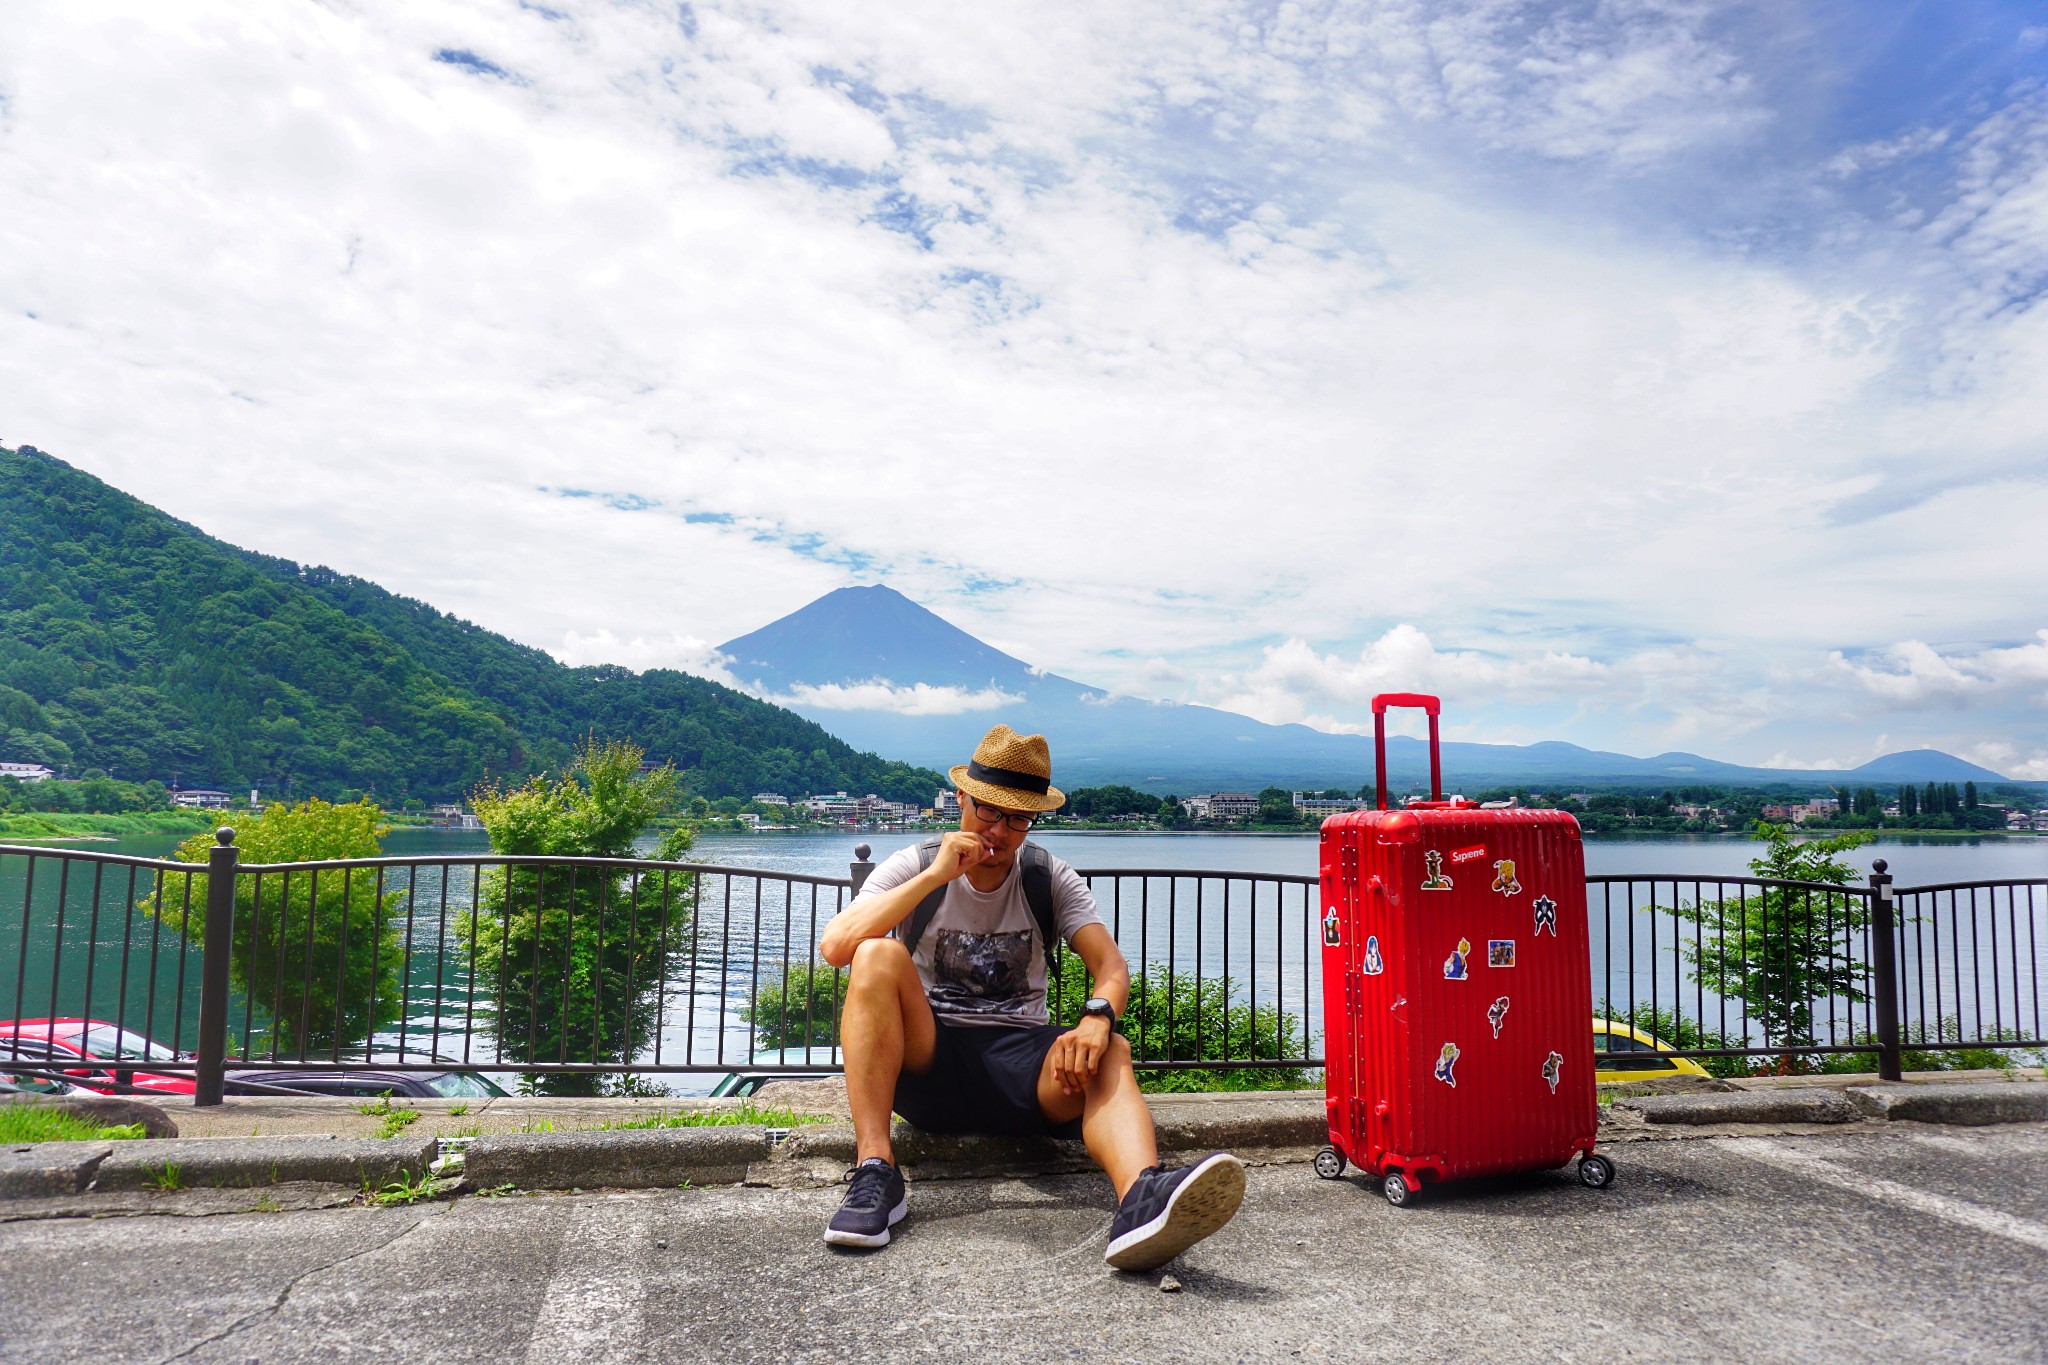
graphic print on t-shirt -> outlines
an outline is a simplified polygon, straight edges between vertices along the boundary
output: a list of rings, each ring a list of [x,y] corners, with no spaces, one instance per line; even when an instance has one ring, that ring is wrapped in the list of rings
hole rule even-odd
[[[1037,1000],[1030,988],[1030,970],[1035,936],[1032,930],[985,934],[943,928],[936,932],[928,997],[936,1013],[1028,1014]]]

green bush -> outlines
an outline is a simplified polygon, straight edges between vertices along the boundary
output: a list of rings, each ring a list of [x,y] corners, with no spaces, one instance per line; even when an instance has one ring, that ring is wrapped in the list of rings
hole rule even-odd
[[[1156,962],[1133,974],[1129,1004],[1119,1026],[1140,1059],[1188,1061],[1300,1056],[1304,1047],[1298,1017],[1269,1005],[1234,1005],[1234,983],[1229,977],[1205,977],[1198,986],[1193,975]],[[839,1010],[845,996],[846,973],[826,965],[791,966],[778,980],[763,983],[739,1013],[755,1030],[757,1049],[837,1046]],[[1310,1071],[1302,1068],[1186,1068],[1139,1070],[1141,1088],[1154,1092],[1292,1089],[1315,1083]],[[1079,961],[1069,954],[1048,990],[1048,1010],[1054,1022],[1070,1025],[1078,1021],[1092,987]]]
[[[757,1049],[820,1047],[830,1048],[837,1045],[839,1010],[845,996],[847,972],[822,963],[790,966],[777,981],[760,984],[751,1001],[740,1006],[740,1018],[754,1027]]]
[[[1305,1049],[1299,1017],[1266,1003],[1254,1007],[1235,1003],[1235,983],[1229,976],[1204,976],[1198,985],[1194,974],[1155,961],[1132,973],[1129,1002],[1119,1026],[1138,1060],[1195,1063],[1205,1060],[1246,1060],[1299,1057]],[[1192,1066],[1139,1070],[1140,1088],[1154,1092],[1241,1091],[1301,1088],[1315,1083],[1309,1071],[1301,1067],[1256,1068],[1205,1068]],[[1079,962],[1069,957],[1049,991],[1052,1020],[1069,1024],[1077,1021],[1093,987]]]
[[[1963,1036],[1958,1015],[1944,1016],[1932,1030],[1922,1021],[1906,1021],[1901,1028],[1901,1070],[1906,1071],[1937,1071],[1991,1069],[2010,1070],[2018,1066],[2041,1064],[2043,1053],[2024,1049],[1999,1049],[1961,1044],[1945,1045],[1943,1040]],[[1820,1070],[1832,1074],[1875,1072],[1878,1064],[1875,1053],[1829,1054],[1820,1060]],[[2017,1041],[2024,1035],[2012,1029],[1994,1027],[1988,1031],[1992,1041]],[[1875,1046],[1876,1037],[1859,1026],[1852,1029],[1854,1043]]]
[[[262,877],[260,904],[256,876],[238,875],[229,972],[234,985],[275,1016],[270,1024],[280,1053],[352,1046],[399,1017],[401,969],[397,923],[401,891],[378,896],[374,874],[303,873]],[[336,805],[315,799],[294,805],[279,803],[233,816],[241,864],[262,864],[371,858],[381,856],[382,812],[368,801]],[[140,909],[203,947],[207,875],[192,876],[189,905],[181,882],[139,902]],[[216,841],[209,831],[179,844],[177,859],[205,864]]]
[[[682,950],[692,879],[686,874],[637,876],[628,868],[510,866],[487,870],[464,945],[471,969],[492,998],[496,1029],[507,1059],[532,1062],[629,1062],[651,1039],[665,975]],[[509,789],[485,785],[472,795],[472,805],[497,854],[551,857],[632,858],[638,834],[670,811],[678,778],[672,766],[642,770],[643,751],[632,743],[589,741],[579,749],[569,771]],[[606,1083],[603,1074],[547,1075],[534,1083],[542,1094],[598,1094]],[[680,825],[665,836],[654,857],[677,860],[693,843],[693,829]]]

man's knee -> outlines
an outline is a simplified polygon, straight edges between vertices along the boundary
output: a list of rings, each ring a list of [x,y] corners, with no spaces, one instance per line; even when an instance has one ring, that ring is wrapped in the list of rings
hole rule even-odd
[[[1092,1080],[1095,1085],[1101,1086],[1133,1070],[1131,1046],[1125,1037],[1113,1034],[1109,1039]]]
[[[857,945],[850,964],[849,990],[893,991],[904,974],[912,969],[910,956],[902,943],[894,938],[883,937],[866,940]]]

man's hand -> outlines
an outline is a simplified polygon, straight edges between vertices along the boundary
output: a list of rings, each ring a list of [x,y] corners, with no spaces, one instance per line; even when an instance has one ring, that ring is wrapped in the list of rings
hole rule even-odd
[[[1080,1094],[1096,1074],[1101,1060],[1107,1049],[1111,1030],[1108,1020],[1099,1016],[1090,1016],[1055,1040],[1049,1055],[1055,1079],[1065,1094]]]
[[[927,871],[939,880],[949,883],[970,869],[990,860],[993,850],[979,836],[961,831],[951,831],[945,835]]]

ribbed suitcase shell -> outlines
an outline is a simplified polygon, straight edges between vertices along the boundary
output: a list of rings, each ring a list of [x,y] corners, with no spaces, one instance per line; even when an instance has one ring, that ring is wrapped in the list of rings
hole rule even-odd
[[[1332,816],[1322,825],[1320,861],[1323,910],[1326,1085],[1330,1141],[1350,1162],[1381,1176],[1400,1170],[1412,1183],[1560,1166],[1593,1149],[1597,1122],[1583,854],[1577,822],[1566,812],[1480,809],[1460,804],[1449,808],[1363,811]],[[1461,974],[1446,974],[1461,940],[1469,945]]]

